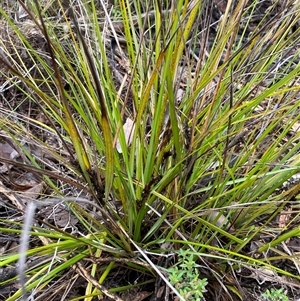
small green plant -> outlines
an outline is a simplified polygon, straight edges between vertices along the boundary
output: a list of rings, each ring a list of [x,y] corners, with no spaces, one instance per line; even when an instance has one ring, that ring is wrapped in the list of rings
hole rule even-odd
[[[194,300],[200,301],[203,296],[203,293],[206,292],[207,278],[199,279],[198,267],[201,267],[195,262],[194,257],[195,255],[189,250],[180,249],[178,253],[178,263],[168,269],[169,275],[169,279],[172,285],[174,285],[182,297],[186,300]]]
[[[267,289],[265,293],[261,295],[263,296],[263,298],[269,301],[287,301],[289,300],[285,293],[283,292],[283,288],[277,289],[271,288],[271,290]]]

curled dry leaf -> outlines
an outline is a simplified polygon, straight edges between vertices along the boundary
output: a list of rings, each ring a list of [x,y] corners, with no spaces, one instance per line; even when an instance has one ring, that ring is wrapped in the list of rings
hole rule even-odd
[[[43,187],[43,183],[41,182],[40,182],[25,191],[16,194],[21,198],[23,202],[27,202],[29,201],[36,200],[40,195],[42,191]]]
[[[213,211],[210,213],[209,220],[210,222],[215,224],[216,226],[221,228],[225,225],[228,225],[228,220],[224,215],[217,211]]]
[[[16,15],[17,15],[17,20],[20,20],[24,18],[28,17],[28,14],[22,5],[19,3],[18,6],[18,11]]]
[[[4,140],[1,140],[0,143],[0,157],[7,159],[13,160],[19,157],[19,155],[17,151],[8,143]],[[2,164],[4,165],[0,166],[0,173],[4,173],[8,171],[11,168],[6,164]]]
[[[39,214],[40,217],[43,218],[49,222],[53,222],[56,226],[60,228],[73,227],[78,223],[78,219],[77,218],[70,210],[67,205],[62,203],[57,203],[59,204],[55,204],[52,206],[48,206],[44,208],[40,209]]]
[[[127,118],[125,123],[123,126],[124,133],[125,137],[126,144],[128,147],[131,143],[133,138],[133,134],[135,127],[134,121],[129,118]],[[116,148],[119,153],[122,153],[122,150],[119,139],[118,139],[116,144]]]
[[[176,100],[177,104],[180,104],[183,99],[184,95],[184,93],[185,93],[183,89],[180,88],[180,90],[179,88],[176,94]]]

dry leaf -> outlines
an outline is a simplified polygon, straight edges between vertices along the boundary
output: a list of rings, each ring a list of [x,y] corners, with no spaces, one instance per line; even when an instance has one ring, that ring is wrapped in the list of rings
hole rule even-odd
[[[221,228],[225,225],[228,225],[228,220],[224,215],[217,211],[213,211],[212,213],[211,211],[209,218],[209,222],[214,223],[217,227]]]
[[[290,208],[286,210],[281,212],[279,216],[278,218],[277,216],[278,222],[279,229],[280,228],[285,228],[289,223],[291,219],[293,211],[292,208]]]
[[[133,138],[133,134],[135,127],[134,121],[129,118],[127,118],[125,123],[123,126],[124,133],[125,137],[126,144],[128,147],[131,143]],[[116,144],[116,148],[119,153],[122,153],[122,150],[119,139],[118,139]]]
[[[180,90],[179,88],[176,94],[176,103],[179,104],[180,104],[183,98],[185,93],[183,89],[180,88]]]
[[[2,140],[0,143],[0,157],[7,159],[13,160],[19,157],[19,155],[17,151],[8,143],[6,141]],[[0,173],[4,173],[8,171],[10,168],[7,164],[3,164],[0,168]]]
[[[25,18],[29,15],[28,14],[21,4],[19,3],[18,7],[17,18],[19,20],[23,19],[21,18]]]
[[[60,203],[52,206],[48,206],[39,210],[39,216],[43,216],[41,217],[44,218],[49,222],[54,222],[55,226],[60,227],[58,228],[63,228],[71,226],[71,227],[75,226],[78,222],[78,221],[77,217],[73,214],[65,204]]]
[[[21,201],[27,202],[32,200],[36,200],[40,195],[42,191],[43,187],[43,183],[41,182],[21,193],[17,193],[17,196],[23,200]]]

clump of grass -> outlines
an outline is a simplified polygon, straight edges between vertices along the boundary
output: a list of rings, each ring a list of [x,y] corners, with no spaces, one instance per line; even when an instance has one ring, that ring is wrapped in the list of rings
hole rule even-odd
[[[36,242],[27,250],[27,257],[44,256],[46,261],[36,267],[27,269],[26,288],[32,294],[43,295],[42,289],[56,284],[57,279],[74,271],[89,282],[85,290],[86,300],[105,294],[116,299],[123,292],[145,287],[156,280],[155,274],[161,277],[164,255],[182,248],[201,255],[204,265],[192,270],[220,280],[228,274],[228,267],[234,276],[240,266],[261,266],[296,279],[300,277],[277,267],[274,262],[287,257],[276,246],[295,234],[290,222],[282,229],[271,224],[291,202],[296,203],[299,184],[280,194],[276,191],[300,169],[297,151],[299,147],[298,120],[299,66],[294,63],[299,53],[292,47],[299,42],[299,29],[295,28],[300,9],[293,1],[286,3],[287,10],[280,8],[272,15],[277,6],[269,7],[269,14],[253,27],[253,20],[259,6],[259,0],[246,6],[245,1],[229,1],[221,19],[212,24],[213,6],[200,1],[144,2],[119,0],[112,9],[102,1],[100,10],[94,1],[80,2],[67,8],[57,0],[59,15],[56,20],[34,0],[20,6],[28,14],[27,23],[15,22],[3,9],[0,14],[14,37],[14,42],[1,45],[6,58],[1,60],[6,69],[1,76],[20,91],[22,108],[31,106],[35,111],[26,109],[26,114],[16,105],[9,114],[2,108],[0,127],[14,143],[22,158],[21,163],[2,156],[1,162],[12,165],[23,173],[33,173],[45,186],[37,205],[63,203],[77,220],[77,230],[71,225],[71,233],[45,219],[35,222],[30,233]],[[109,287],[116,269],[122,269],[128,276],[131,284]],[[1,231],[20,233],[22,226],[20,222],[2,220]],[[258,241],[262,234],[271,232],[253,256],[247,251],[252,242]],[[18,259],[18,254],[8,254],[2,257],[1,266],[13,265]],[[226,286],[225,295],[230,291],[239,296],[245,294],[237,282]],[[40,52],[34,39],[43,39],[48,52]],[[21,290],[17,290],[8,300],[20,298]],[[179,295],[178,291],[164,278],[167,285]],[[53,148],[48,148],[49,139],[55,142]],[[122,16],[122,22],[111,15]],[[4,283],[16,281],[13,276]],[[268,256],[267,249],[276,254]],[[138,284],[133,280],[138,273]]]

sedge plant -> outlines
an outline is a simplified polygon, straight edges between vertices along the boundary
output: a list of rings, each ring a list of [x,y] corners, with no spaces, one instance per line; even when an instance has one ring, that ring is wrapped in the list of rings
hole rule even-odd
[[[294,259],[277,247],[299,233],[292,227],[298,216],[297,209],[299,184],[280,190],[300,169],[299,155],[298,110],[300,64],[296,63],[299,55],[299,4],[287,0],[283,8],[277,2],[257,18],[261,1],[227,1],[226,7],[217,7],[222,13],[214,20],[216,7],[208,1],[98,1],[48,1],[17,1],[18,18],[7,7],[0,8],[1,19],[10,34],[1,40],[1,77],[3,94],[0,121],[2,139],[17,151],[19,159],[1,155],[0,160],[8,169],[4,175],[3,189],[13,206],[8,211],[23,217],[26,207],[18,206],[28,189],[26,185],[7,185],[16,181],[13,171],[23,175],[33,174],[36,184],[42,187],[32,199],[41,213],[32,222],[25,269],[25,291],[33,296],[55,300],[51,292],[55,286],[65,298],[73,285],[84,278],[84,296],[76,296],[86,301],[105,295],[116,300],[124,300],[126,295],[144,290],[153,291],[163,278],[166,295],[171,291],[183,300],[178,287],[166,271],[169,256],[176,258],[176,251],[192,252],[194,279],[216,279],[222,294],[231,294],[241,299],[247,294],[235,279],[240,267],[262,268],[300,280],[300,276],[275,265],[281,258],[297,265]],[[19,237],[22,230],[22,221],[9,217],[1,217],[0,232]],[[17,248],[1,256],[0,268],[13,268],[20,257]],[[46,212],[49,205],[53,216],[58,205],[62,205],[71,218],[61,225]],[[275,221],[292,201],[294,213],[290,213],[291,220],[277,228]],[[14,273],[0,281],[3,287],[15,282],[18,276]],[[209,281],[202,283],[201,293],[214,295]],[[24,293],[24,289],[16,289],[6,300],[16,300]],[[230,284],[220,284],[229,272],[233,275]],[[257,242],[258,246],[254,253],[248,248]],[[117,282],[113,281],[118,270],[122,271]],[[30,260],[39,257],[39,261],[31,266]],[[62,285],[59,279],[68,279]]]

